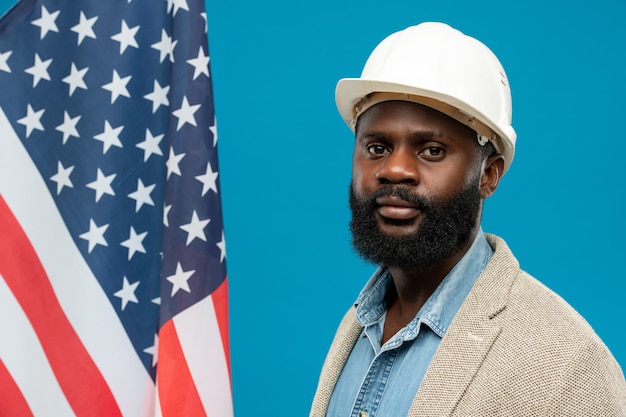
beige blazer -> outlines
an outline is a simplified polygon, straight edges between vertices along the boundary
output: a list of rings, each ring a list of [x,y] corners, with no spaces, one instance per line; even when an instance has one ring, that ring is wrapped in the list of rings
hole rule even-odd
[[[495,251],[494,256],[476,282],[444,336],[410,408],[408,416],[453,416],[474,417],[497,416],[626,416],[626,384],[622,370],[609,351],[585,320],[561,298],[519,268],[519,263],[503,240],[488,234],[488,241]],[[348,356],[362,329],[355,318],[352,308],[341,322],[324,363],[311,411],[310,417],[325,417],[331,394]]]

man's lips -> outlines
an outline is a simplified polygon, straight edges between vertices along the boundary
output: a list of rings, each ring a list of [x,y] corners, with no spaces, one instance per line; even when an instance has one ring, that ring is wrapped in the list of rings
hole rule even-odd
[[[378,206],[377,211],[380,215],[386,218],[400,220],[407,220],[415,217],[419,214],[420,210],[418,205],[395,196],[384,196],[375,199]]]

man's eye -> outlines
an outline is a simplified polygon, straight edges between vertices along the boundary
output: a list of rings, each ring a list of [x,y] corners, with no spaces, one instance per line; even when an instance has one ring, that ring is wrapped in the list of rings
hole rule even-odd
[[[443,149],[439,147],[427,147],[421,153],[425,156],[434,157],[441,156],[443,153]]]
[[[381,156],[379,155],[384,155],[388,152],[386,147],[382,145],[378,144],[367,145],[367,151],[372,155]]]

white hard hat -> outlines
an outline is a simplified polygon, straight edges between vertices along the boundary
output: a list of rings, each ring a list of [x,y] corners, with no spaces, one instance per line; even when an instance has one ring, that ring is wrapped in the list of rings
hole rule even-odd
[[[511,91],[505,71],[497,58],[490,49],[480,42],[443,23],[426,22],[389,35],[381,42],[370,55],[364,67],[360,78],[346,78],[339,81],[336,87],[335,97],[339,113],[353,131],[359,116],[371,106],[382,101],[395,100],[413,101],[433,108],[444,113],[478,132],[478,139],[483,145],[488,139],[504,157],[504,171],[508,170],[514,155],[516,134],[511,124],[512,114]]]

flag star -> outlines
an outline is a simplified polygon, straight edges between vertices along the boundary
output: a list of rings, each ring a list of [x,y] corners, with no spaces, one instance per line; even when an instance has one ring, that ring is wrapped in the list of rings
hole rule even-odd
[[[194,210],[192,214],[192,218],[189,224],[179,226],[183,231],[187,232],[187,238],[186,243],[187,247],[195,238],[205,241],[207,240],[206,235],[203,230],[210,221],[210,219],[200,220],[195,210]]]
[[[80,115],[73,118],[71,118],[68,112],[64,110],[64,122],[60,125],[54,129],[63,133],[63,144],[65,144],[69,137],[73,136],[78,138],[79,134],[76,128],[76,126],[81,117]]]
[[[155,114],[157,110],[161,105],[168,107],[169,105],[169,100],[167,96],[170,90],[170,86],[161,87],[158,81],[154,79],[154,87],[153,92],[145,95],[144,98],[153,102],[152,110]]]
[[[69,75],[65,77],[62,81],[67,84],[68,84],[69,88],[69,96],[72,96],[76,88],[81,88],[86,90],[87,87],[83,79],[86,73],[90,68],[86,67],[80,70],[78,70],[76,66],[73,62],[71,65],[71,71]]]
[[[180,290],[183,290],[190,294],[191,292],[188,281],[195,272],[195,270],[183,271],[181,264],[177,262],[176,273],[165,278],[172,284],[171,298]]]
[[[36,112],[29,103],[27,106],[27,112],[26,116],[16,121],[20,124],[24,125],[26,128],[26,138],[29,137],[33,130],[37,130],[44,131],[43,125],[40,120],[45,110],[46,109],[42,109]]]
[[[105,194],[116,196],[112,188],[111,183],[115,178],[117,174],[112,174],[108,176],[105,176],[99,167],[97,170],[97,176],[96,180],[86,185],[87,187],[96,191],[95,202],[98,202],[101,197]]]
[[[111,146],[115,146],[120,148],[124,147],[119,139],[119,135],[125,126],[120,126],[116,128],[112,128],[108,121],[105,120],[104,132],[103,132],[93,137],[95,139],[103,142],[103,155],[107,153]]]
[[[179,166],[180,162],[185,155],[185,153],[183,153],[176,155],[174,152],[173,148],[170,148],[169,157],[166,163],[167,171],[167,180],[172,173],[176,174],[180,176],[181,172]]]
[[[173,8],[173,14],[174,18],[176,14],[179,9],[183,9],[184,10],[189,11],[187,0],[166,0],[168,4],[167,7],[167,11],[168,13],[172,11]]]
[[[213,123],[209,128],[213,136],[213,146],[214,148],[217,144],[218,138],[217,127],[217,123],[215,115],[214,118]]]
[[[41,16],[40,18],[32,21],[31,23],[36,26],[40,27],[40,39],[43,39],[49,31],[55,32],[59,31],[55,21],[58,16],[60,11],[49,13],[45,6],[42,5]]]
[[[203,18],[204,22],[204,28],[205,34],[208,33],[208,24],[207,13],[203,12],[202,14],[201,12],[201,17]]]
[[[155,43],[151,45],[152,48],[158,50],[160,53],[160,63],[162,63],[169,54],[171,64],[174,63],[174,49],[178,41],[172,41],[172,37],[168,36],[166,30],[162,29],[161,39],[160,42]]]
[[[195,58],[187,60],[187,62],[194,67],[194,71],[193,80],[195,80],[200,74],[204,74],[209,78],[209,71],[208,66],[210,58],[209,56],[204,55],[204,51],[201,45],[199,48],[198,56]]]
[[[137,144],[136,143],[136,147],[144,150],[144,163],[148,160],[150,156],[154,154],[156,155],[163,156],[163,154],[159,145],[164,136],[164,134],[153,136],[148,128],[146,129],[146,133],[144,141]]]
[[[161,304],[161,297],[158,297],[153,299],[150,301],[154,304],[159,305]]]
[[[35,54],[35,61],[33,66],[26,69],[25,72],[33,76],[33,87],[36,87],[40,80],[44,79],[50,81],[50,76],[47,70],[53,59],[49,59],[45,61],[42,61],[38,54]]]
[[[97,244],[107,247],[108,244],[104,237],[104,234],[109,227],[108,223],[102,226],[97,226],[93,219],[90,219],[89,231],[79,235],[80,238],[88,241],[88,253],[91,253]]]
[[[217,188],[216,180],[218,176],[218,172],[213,172],[211,166],[210,162],[208,162],[205,174],[194,177],[203,184],[202,195],[203,197],[209,190],[213,190],[217,194],[218,191]]]
[[[80,45],[85,38],[88,37],[96,40],[96,36],[93,30],[93,26],[98,18],[97,16],[89,19],[86,18],[85,14],[81,11],[80,15],[80,19],[79,23],[70,29],[78,34],[77,44]]]
[[[153,345],[143,350],[146,353],[152,355],[152,367],[155,367],[158,362],[158,347],[159,341],[158,334],[155,334]]]
[[[222,231],[221,241],[216,244],[216,245],[220,250],[220,262],[223,262],[226,257],[226,245],[225,241],[224,232]]]
[[[111,105],[115,102],[119,96],[124,96],[130,98],[130,95],[126,87],[132,76],[128,76],[121,79],[116,70],[113,70],[113,74],[111,83],[106,84],[102,86],[102,88],[111,92]]]
[[[11,74],[11,70],[8,64],[8,60],[12,53],[12,51],[6,51],[8,52],[0,53],[0,71],[4,71]]]
[[[143,183],[141,179],[138,180],[137,190],[129,194],[128,197],[136,201],[136,212],[138,212],[143,205],[146,204],[154,206],[154,202],[150,196],[151,192],[153,191],[156,186],[156,184],[151,185],[146,187]]]
[[[127,277],[124,275],[123,280],[122,289],[121,289],[114,293],[114,297],[115,296],[121,299],[121,310],[123,311],[129,302],[138,303],[138,299],[136,298],[135,291],[140,283],[140,281],[137,281],[131,284],[128,281]]]
[[[172,207],[172,205],[168,205],[164,207],[163,218],[163,222],[165,227],[169,227],[169,223],[168,216],[170,211]]]
[[[49,178],[53,181],[57,183],[57,195],[59,195],[63,188],[66,186],[70,188],[74,188],[71,179],[70,181],[70,176],[75,166],[71,166],[67,168],[63,167],[62,163],[58,160],[58,169],[57,173]]]
[[[178,118],[177,131],[183,127],[186,122],[194,126],[197,126],[194,114],[201,106],[200,104],[194,105],[190,105],[186,96],[184,96],[181,106],[179,109],[172,112],[173,115]]]
[[[128,251],[128,260],[130,261],[136,252],[147,253],[142,243],[148,232],[144,232],[140,234],[137,234],[132,226],[130,228],[130,234],[128,239],[122,242],[121,241],[121,246],[127,247]]]
[[[139,25],[132,28],[129,28],[126,22],[122,19],[121,27],[121,31],[110,38],[120,43],[120,55],[123,54],[127,47],[131,46],[138,49],[138,44],[135,39],[135,37],[140,27]]]

